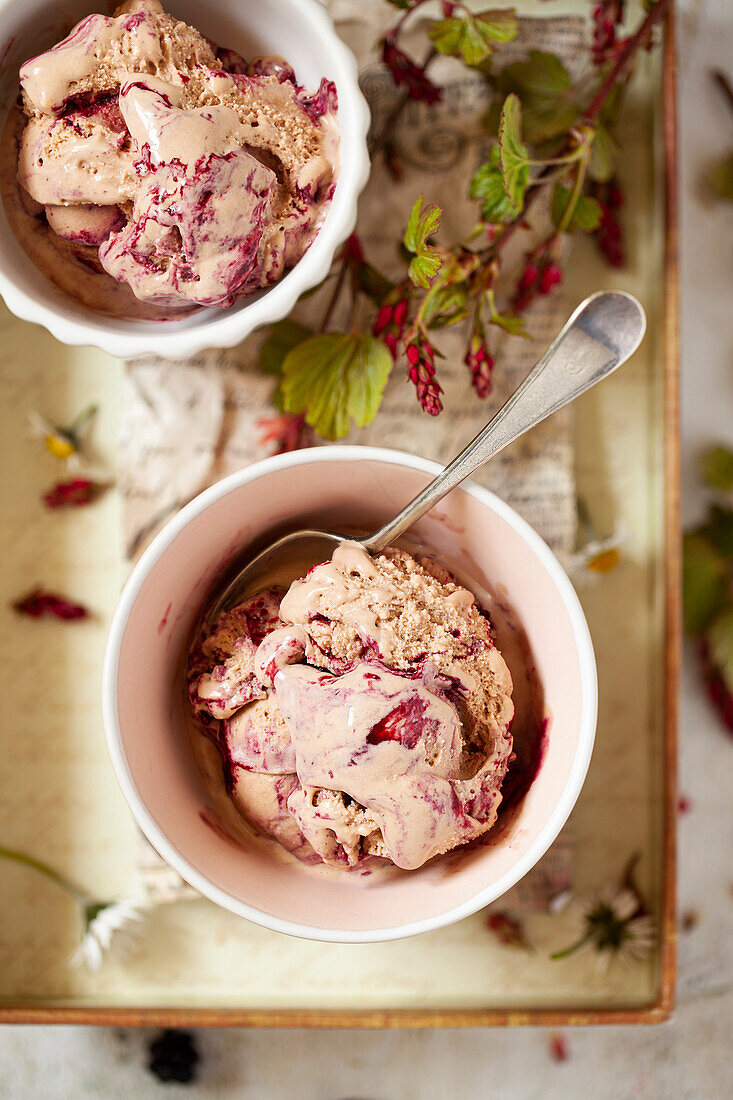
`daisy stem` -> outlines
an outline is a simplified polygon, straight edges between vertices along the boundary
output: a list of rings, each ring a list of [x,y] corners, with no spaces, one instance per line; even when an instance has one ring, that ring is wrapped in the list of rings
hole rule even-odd
[[[98,408],[97,403],[91,403],[82,410],[73,422],[69,433],[72,437],[76,438],[83,427],[95,414]]]
[[[4,858],[32,868],[43,874],[65,890],[82,906],[86,906],[88,902],[88,897],[64,876],[43,862],[18,851],[0,846],[0,858]]]
[[[552,953],[550,957],[553,959],[561,959],[570,956],[591,940],[593,935],[592,931],[589,931],[576,942],[568,948]]]

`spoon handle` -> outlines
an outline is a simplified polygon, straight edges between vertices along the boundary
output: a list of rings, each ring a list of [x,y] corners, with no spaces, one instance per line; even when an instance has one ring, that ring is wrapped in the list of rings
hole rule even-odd
[[[646,327],[646,318],[640,303],[625,291],[598,292],[581,303],[564,327],[521,384],[485,427],[450,464],[393,519],[373,534],[361,541],[368,551],[377,553],[393,542],[454,488],[509,444],[606,377],[627,360],[640,344]]]

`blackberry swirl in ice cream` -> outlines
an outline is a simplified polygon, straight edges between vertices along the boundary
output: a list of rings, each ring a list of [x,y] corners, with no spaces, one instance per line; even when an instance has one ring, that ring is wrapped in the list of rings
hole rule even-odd
[[[125,312],[130,299],[138,302],[137,315],[163,316],[203,306],[227,306],[276,281],[301,258],[318,231],[334,190],[338,155],[336,88],[325,78],[314,95],[299,85],[290,66],[281,58],[259,58],[247,63],[232,50],[217,48],[193,28],[165,13],[158,0],[126,0],[113,16],[89,15],[53,48],[27,61],[20,69],[23,112],[11,118],[3,145],[3,196],[11,225],[29,254],[59,285],[86,303],[111,312]],[[114,281],[133,293],[114,299]]]
[[[496,821],[503,781],[512,756],[512,680],[505,661],[492,640],[490,623],[470,592],[434,561],[391,549],[373,558],[358,544],[346,542],[332,557],[284,590],[272,588],[256,594],[199,631],[188,665],[189,697],[201,729],[215,741],[223,760],[225,781],[238,811],[260,832],[274,838],[302,860],[348,868],[379,858],[408,870],[488,832]]]

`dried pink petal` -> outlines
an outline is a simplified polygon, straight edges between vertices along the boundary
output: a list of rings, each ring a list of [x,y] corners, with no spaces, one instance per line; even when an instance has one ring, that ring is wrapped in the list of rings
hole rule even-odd
[[[304,414],[289,414],[285,413],[279,416],[259,419],[257,423],[261,431],[259,442],[261,446],[276,445],[273,454],[280,454],[294,451],[309,446],[309,439],[310,429],[306,423]]]
[[[526,937],[523,926],[517,918],[504,911],[490,911],[487,916],[486,921],[487,928],[496,935],[500,942],[505,945],[529,949],[530,945]]]
[[[34,618],[54,618],[66,621],[82,620],[89,617],[89,611],[82,605],[76,604],[64,597],[54,593],[37,588],[11,605],[19,613]]]
[[[550,1036],[550,1053],[553,1059],[558,1062],[563,1062],[569,1060],[570,1054],[566,1037],[563,1033],[555,1032]]]
[[[90,503],[95,500],[105,492],[107,486],[93,481],[87,478],[75,478],[68,481],[56,483],[43,497],[43,503],[50,509],[56,509],[68,506],[82,506]]]

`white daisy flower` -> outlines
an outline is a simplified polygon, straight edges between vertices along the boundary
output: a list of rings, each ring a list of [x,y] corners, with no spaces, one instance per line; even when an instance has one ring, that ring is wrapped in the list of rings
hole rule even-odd
[[[601,575],[611,572],[619,563],[622,549],[627,539],[627,534],[622,524],[618,524],[610,535],[603,539],[597,538],[588,521],[583,519],[581,514],[581,539],[578,546],[574,552],[559,555],[566,570],[573,582],[580,585],[597,582]],[[585,541],[582,541],[583,535],[585,531]]]
[[[140,933],[140,926],[143,919],[144,903],[127,899],[110,901],[99,901],[88,896],[63,874],[39,859],[18,851],[0,846],[0,858],[12,861],[32,869],[42,874],[64,890],[73,898],[79,907],[83,928],[81,941],[69,960],[70,965],[78,966],[83,965],[94,971],[100,968],[105,952],[121,958],[135,946]]]
[[[89,476],[100,473],[101,466],[90,457],[84,437],[97,410],[97,405],[89,405],[79,414],[71,425],[65,426],[54,423],[36,410],[29,410],[28,417],[31,436],[42,439],[47,450],[52,456],[64,463],[71,472],[79,473],[84,472]]]
[[[581,906],[578,938],[570,947],[553,954],[553,958],[557,959],[581,952],[595,951],[600,969],[605,970],[615,959],[627,965],[646,957],[651,953],[656,943],[656,928],[653,918],[646,912],[642,898],[630,882],[628,872],[621,886],[607,886],[599,893],[586,900]]]
[[[69,960],[70,966],[79,967],[84,965],[93,971],[100,970],[105,954],[113,957],[122,958],[131,953],[137,946],[141,931],[140,925],[143,919],[140,904],[131,900],[121,900],[108,903],[90,902],[85,905],[83,914],[85,926],[81,941]]]

